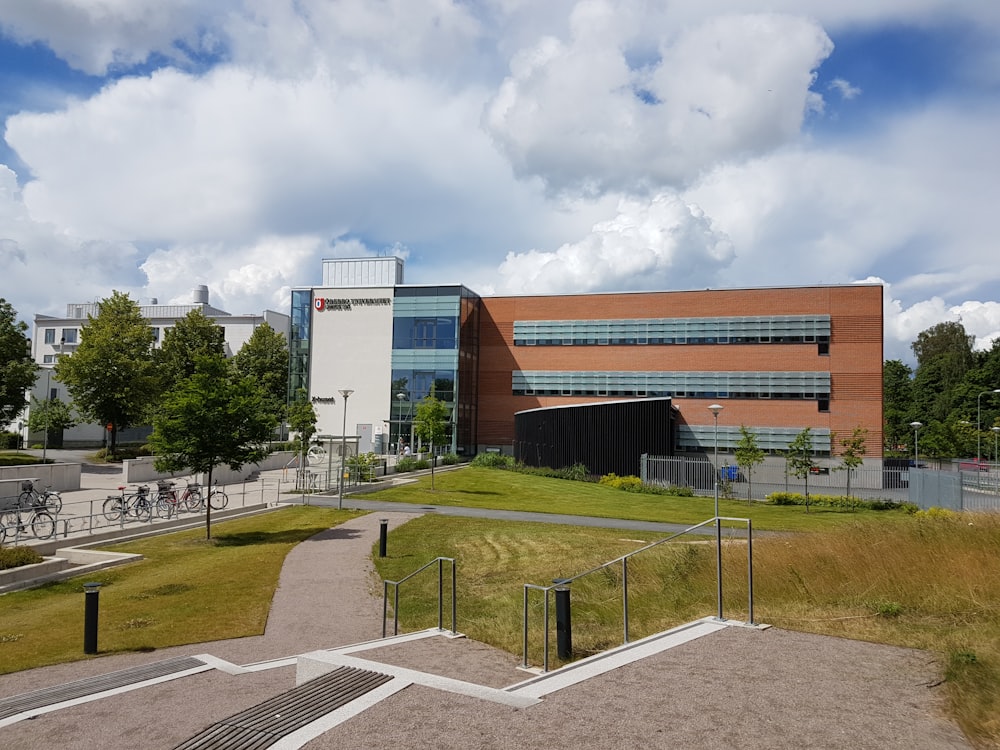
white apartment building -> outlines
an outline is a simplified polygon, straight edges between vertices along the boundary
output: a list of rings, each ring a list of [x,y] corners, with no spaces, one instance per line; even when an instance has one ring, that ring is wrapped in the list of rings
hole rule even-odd
[[[193,289],[191,302],[186,304],[159,305],[156,299],[150,300],[150,304],[140,304],[140,312],[154,331],[154,346],[159,346],[166,331],[193,310],[200,309],[205,316],[224,329],[225,335],[225,355],[230,358],[247,342],[256,328],[265,322],[288,339],[290,319],[287,314],[265,309],[261,314],[232,314],[210,305],[208,287],[200,285]],[[100,303],[67,303],[65,318],[39,314],[35,316],[31,344],[33,358],[41,370],[31,393],[37,400],[58,398],[68,404],[71,400],[65,386],[57,381],[52,368],[60,355],[73,353],[80,342],[82,327],[87,324],[88,316],[97,316]],[[105,437],[104,427],[96,424],[81,424],[67,430],[61,435],[49,435],[48,446],[93,446],[102,444]],[[26,413],[16,426],[20,431],[26,445],[44,443],[43,433],[28,433]],[[119,433],[119,441],[126,442],[143,439],[149,434],[150,428],[137,427]]]

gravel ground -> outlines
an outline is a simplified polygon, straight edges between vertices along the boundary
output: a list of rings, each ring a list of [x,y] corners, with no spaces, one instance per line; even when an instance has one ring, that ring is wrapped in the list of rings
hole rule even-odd
[[[971,747],[957,727],[943,716],[939,666],[928,653],[774,629],[761,631],[732,627],[549,695],[538,705],[519,710],[414,684],[309,743],[308,748],[594,748],[897,748],[909,750]],[[116,655],[0,676],[0,698],[173,656],[206,653],[241,665],[374,639],[381,634],[381,603],[369,557],[381,517],[390,518],[390,530],[413,515],[384,513],[358,518],[299,545],[287,558],[264,636],[192,645],[149,653]],[[294,667],[281,668],[235,676],[215,670],[47,714],[0,729],[0,747],[82,749],[171,748],[211,724],[294,686]],[[377,648],[354,656],[494,687],[505,687],[529,676],[516,668],[520,659],[467,639],[430,638],[410,643]]]

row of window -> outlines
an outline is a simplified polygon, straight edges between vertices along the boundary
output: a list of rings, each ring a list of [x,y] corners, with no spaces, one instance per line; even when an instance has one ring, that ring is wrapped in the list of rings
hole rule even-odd
[[[413,317],[401,316],[393,318],[393,341],[392,345],[394,350],[417,349],[430,349],[453,350],[458,349],[458,316]]]
[[[74,345],[78,343],[79,328],[62,328],[59,343],[60,345],[67,344]],[[52,328],[44,328],[43,339],[44,343],[50,345],[56,345],[56,329]],[[153,342],[159,342],[161,329],[158,327],[152,327],[153,337]]]
[[[763,427],[755,426],[749,429],[755,435],[758,447],[767,452],[786,450],[799,434],[802,428],[796,427]],[[683,450],[702,450],[714,448],[716,433],[714,426],[680,425],[678,429],[678,449]],[[718,445],[721,452],[734,450],[742,438],[742,434],[738,426],[720,426],[718,428]],[[814,452],[829,453],[831,444],[831,434],[829,429],[821,428],[810,428]]]
[[[669,318],[612,320],[514,321],[514,345],[519,346],[594,345],[670,345],[705,344],[817,343],[822,353],[827,354],[830,337],[830,316],[781,316],[694,318]]]

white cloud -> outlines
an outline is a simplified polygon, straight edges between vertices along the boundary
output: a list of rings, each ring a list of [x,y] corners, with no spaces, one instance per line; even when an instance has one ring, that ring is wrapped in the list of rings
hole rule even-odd
[[[584,292],[621,289],[636,290],[689,288],[711,282],[717,271],[733,258],[732,245],[724,235],[715,230],[696,206],[686,204],[673,194],[659,194],[651,202],[623,199],[614,218],[596,225],[588,236],[577,242],[566,244],[553,252],[534,250],[524,253],[510,253],[500,267],[499,293],[535,293]]]
[[[854,86],[847,80],[839,77],[832,80],[829,85],[830,89],[836,91],[843,100],[851,100],[857,98],[862,92],[861,88]]]
[[[680,183],[693,177],[709,163],[767,150],[797,138],[805,113],[822,105],[819,96],[810,90],[815,68],[830,52],[833,46],[819,25],[801,18],[773,15],[720,17],[657,39],[659,59],[637,69],[630,68],[624,49],[640,38],[640,27],[626,29],[611,3],[595,2],[578,4],[568,43],[549,36],[513,57],[510,74],[488,106],[483,122],[520,175],[538,175],[555,189],[611,190]]]

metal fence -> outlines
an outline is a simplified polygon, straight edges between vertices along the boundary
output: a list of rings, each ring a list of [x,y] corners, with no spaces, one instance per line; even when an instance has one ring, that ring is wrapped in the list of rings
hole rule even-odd
[[[761,500],[775,492],[843,496],[849,495],[859,499],[911,502],[922,508],[939,507],[960,510],[1000,510],[1000,466],[983,464],[984,470],[958,470],[953,466],[945,469],[913,468],[897,461],[886,461],[882,467],[863,466],[850,471],[838,466],[818,466],[805,478],[788,473],[784,460],[773,458],[758,466],[748,475],[746,469],[735,465],[732,456],[719,456],[718,474],[720,497]],[[662,457],[645,455],[642,459],[641,481],[652,485],[689,487],[698,495],[714,495],[715,465],[705,456]]]

